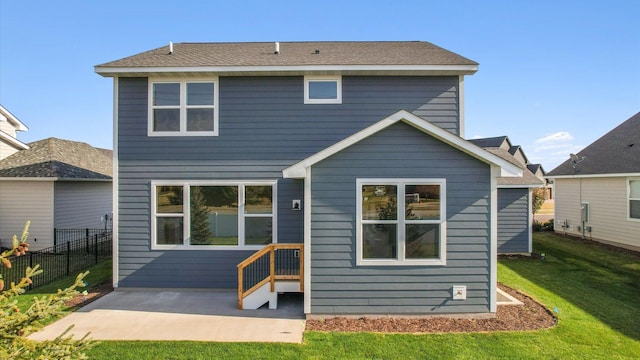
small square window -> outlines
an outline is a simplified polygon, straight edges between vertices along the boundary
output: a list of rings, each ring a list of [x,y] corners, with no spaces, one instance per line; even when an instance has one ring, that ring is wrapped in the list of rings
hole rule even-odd
[[[341,77],[311,77],[309,76],[304,78],[304,104],[342,104],[342,92]]]

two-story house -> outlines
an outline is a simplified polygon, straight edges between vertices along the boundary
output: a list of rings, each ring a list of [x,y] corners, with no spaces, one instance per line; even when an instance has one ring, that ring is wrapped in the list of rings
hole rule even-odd
[[[97,66],[96,73],[114,80],[114,202],[115,230],[114,286],[122,287],[199,288],[238,288],[241,306],[256,307],[268,300],[248,299],[264,292],[273,294],[288,287],[278,284],[300,277],[300,283],[287,288],[304,292],[304,308],[307,315],[489,313],[496,311],[497,178],[522,175],[522,168],[464,139],[464,76],[477,72],[478,63],[426,42],[287,42],[283,43],[177,43]]]

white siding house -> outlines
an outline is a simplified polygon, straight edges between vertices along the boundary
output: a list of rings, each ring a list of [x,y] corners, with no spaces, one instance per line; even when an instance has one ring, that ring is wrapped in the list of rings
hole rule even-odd
[[[598,241],[634,250],[640,251],[640,113],[638,113],[578,153],[549,173],[549,179],[554,182],[555,192],[555,231]]]
[[[23,150],[17,152],[0,161],[0,247],[10,247],[12,235],[20,235],[26,221],[30,220],[29,241],[31,250],[37,250],[54,245],[54,228],[97,229],[108,227],[112,209],[111,151],[92,147],[84,143],[50,138],[31,143]]]

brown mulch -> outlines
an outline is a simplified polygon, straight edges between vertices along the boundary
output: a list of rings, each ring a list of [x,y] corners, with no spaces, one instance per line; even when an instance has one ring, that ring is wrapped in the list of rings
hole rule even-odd
[[[499,283],[500,288],[525,304],[523,305],[498,305],[495,318],[483,319],[461,319],[440,317],[420,318],[368,318],[364,317],[358,318],[350,318],[340,317],[321,320],[306,320],[306,330],[327,331],[397,333],[434,333],[467,332],[522,331],[550,328],[556,324],[557,320],[550,311],[529,297]]]
[[[84,306],[114,290],[113,289],[112,283],[108,282],[96,286],[89,290],[87,295],[82,294],[84,288],[78,288],[79,294],[77,294],[71,299],[65,302],[65,306],[70,307],[80,307]]]

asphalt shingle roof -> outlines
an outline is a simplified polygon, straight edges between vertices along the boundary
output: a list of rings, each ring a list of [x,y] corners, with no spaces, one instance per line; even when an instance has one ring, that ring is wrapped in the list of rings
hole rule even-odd
[[[173,43],[173,53],[169,53],[169,45],[96,66],[121,68],[138,67],[195,67],[218,66],[287,66],[310,65],[479,65],[473,61],[428,42],[418,41],[391,41],[387,42],[279,42],[280,54],[274,54],[275,42],[217,43]]]
[[[585,175],[629,173],[640,173],[640,111],[588,146],[577,154],[578,159],[583,159],[575,165],[571,158],[567,160],[547,174],[548,176]]]
[[[536,176],[528,167],[528,166],[519,161],[509,151],[513,146],[508,150],[502,147],[503,143],[509,139],[505,136],[496,137],[475,139],[468,140],[471,142],[489,152],[506,160],[522,169],[523,177],[497,177],[497,185],[510,186],[521,186],[525,187],[532,186],[540,186],[544,185],[544,181]]]
[[[22,150],[0,161],[0,177],[49,177],[61,179],[103,179],[107,180],[112,178],[112,151],[105,149],[95,148],[85,143],[53,138],[50,138],[29,143],[30,149]]]

